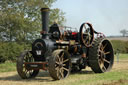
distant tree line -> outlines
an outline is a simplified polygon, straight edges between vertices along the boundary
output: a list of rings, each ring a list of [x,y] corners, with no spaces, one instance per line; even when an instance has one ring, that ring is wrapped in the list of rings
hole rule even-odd
[[[128,53],[128,41],[115,40],[111,40],[112,45],[114,50],[114,53]]]

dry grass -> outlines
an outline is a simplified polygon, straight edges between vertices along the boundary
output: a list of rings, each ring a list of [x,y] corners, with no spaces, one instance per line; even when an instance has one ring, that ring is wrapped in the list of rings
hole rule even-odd
[[[17,74],[17,72],[8,72],[0,73],[0,85],[125,85],[125,84],[127,85],[128,82],[127,78],[128,80],[128,62],[123,62],[123,61],[121,62],[115,62],[112,70],[110,71],[112,72],[109,72],[101,74],[96,74],[92,72],[90,68],[88,68],[85,70],[81,72],[72,74],[67,78],[63,80],[57,81],[52,81],[54,80],[50,77],[48,72],[40,72],[40,73],[36,78],[32,79],[27,79],[25,80],[20,78]],[[120,75],[118,73],[124,73]],[[125,76],[125,72],[127,72],[126,74]],[[112,77],[114,78],[111,78]]]

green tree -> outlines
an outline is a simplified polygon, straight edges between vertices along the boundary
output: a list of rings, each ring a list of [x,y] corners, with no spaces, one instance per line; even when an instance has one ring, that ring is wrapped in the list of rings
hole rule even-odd
[[[56,0],[3,0],[1,1],[0,2],[0,31],[1,35],[0,35],[1,40],[8,41],[15,41],[19,42],[19,43],[23,41],[24,42],[28,42],[34,40],[37,36],[35,35],[39,34],[39,31],[41,31],[41,16],[40,9],[43,7],[49,7],[49,9]],[[51,9],[50,16],[50,24],[51,24],[57,19],[59,24],[61,24],[65,21],[64,14],[60,9],[56,8],[57,9]]]
[[[53,22],[57,22],[59,25],[63,25],[63,24],[66,20],[64,16],[65,13],[61,10],[57,8],[53,9],[52,8],[50,15],[50,17],[51,21],[50,19],[50,24],[53,24]]]
[[[48,7],[51,8],[53,3],[57,0],[0,0],[0,62],[3,62],[8,59],[11,60],[15,60],[16,58],[23,49],[31,47],[29,46],[30,42],[31,42],[37,38],[41,30],[41,26],[42,21],[41,20],[41,16],[40,9],[44,7]],[[55,9],[51,9],[50,16],[50,24],[55,23],[53,22],[57,19],[59,24],[62,24],[65,20],[64,16],[64,12],[57,8]]]
[[[123,36],[124,38],[128,33],[128,31],[125,29],[121,30],[120,32]]]

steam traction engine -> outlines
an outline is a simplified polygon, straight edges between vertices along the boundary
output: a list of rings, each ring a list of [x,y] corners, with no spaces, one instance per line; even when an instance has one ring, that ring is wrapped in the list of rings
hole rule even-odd
[[[96,73],[103,73],[109,71],[112,67],[114,59],[113,49],[111,44],[110,41],[105,38],[103,34],[95,31],[90,23],[83,23],[80,27],[80,28],[79,32],[73,31],[68,29],[64,29],[63,27],[58,26],[58,24],[54,23],[50,28],[48,27],[49,17],[49,8],[43,8],[41,9],[42,19],[42,33],[41,31],[42,37],[43,38],[35,40],[32,45],[32,51],[25,51],[18,57],[17,62],[17,71],[21,78],[25,79],[34,77],[38,74],[40,69],[47,70],[49,71],[50,75],[54,80],[58,80],[63,79],[67,77],[71,71],[81,71],[81,69],[85,69],[86,66],[88,66]],[[95,34],[99,35],[95,38],[94,39],[94,34]]]

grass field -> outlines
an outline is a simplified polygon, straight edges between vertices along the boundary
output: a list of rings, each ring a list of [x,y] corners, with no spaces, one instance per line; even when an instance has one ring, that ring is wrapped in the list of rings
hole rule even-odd
[[[69,77],[63,80],[55,81],[53,81],[51,77],[50,77],[48,72],[40,72],[40,73],[37,77],[33,79],[29,79],[25,80],[21,79],[17,74],[15,70],[15,64],[9,64],[10,62],[6,62],[6,64],[0,65],[0,70],[1,68],[1,66],[6,66],[8,63],[9,65],[6,67],[8,70],[8,66],[11,65],[12,69],[10,70],[10,69],[5,72],[2,72],[6,70],[0,71],[0,83],[1,83],[0,85],[18,85],[16,84],[21,85],[128,85],[128,61],[127,63],[128,59],[128,54],[119,54],[119,59],[118,63],[116,60],[117,60],[115,56],[115,60],[114,65],[111,71],[109,72],[98,74],[100,73],[95,74],[88,66],[87,69],[83,70],[80,72],[72,74],[69,75]],[[11,72],[7,72],[9,71],[13,71]]]
[[[2,64],[0,64],[0,72],[5,72],[16,71],[16,63],[10,62],[12,61],[8,61]]]

